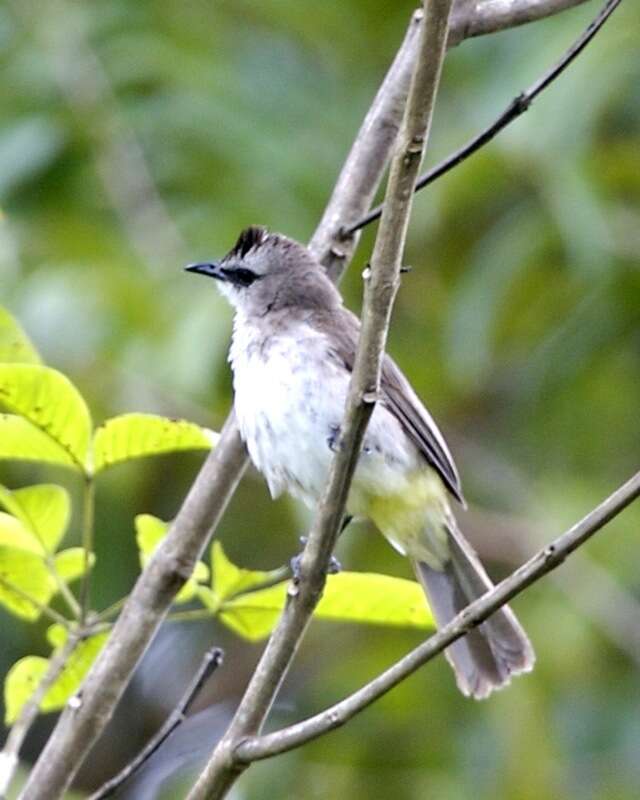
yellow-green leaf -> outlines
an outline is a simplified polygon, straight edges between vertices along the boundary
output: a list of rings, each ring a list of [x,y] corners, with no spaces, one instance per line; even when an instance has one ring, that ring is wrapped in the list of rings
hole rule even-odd
[[[0,363],[40,363],[41,359],[27,335],[17,321],[4,307],[0,306]]]
[[[168,530],[168,524],[164,521],[150,514],[140,514],[135,517],[134,523],[136,530],[136,541],[141,555],[141,559],[148,559],[154,551],[157,546],[165,536]]]
[[[210,610],[213,614],[217,613],[220,607],[220,600],[216,592],[207,586],[199,585],[197,587],[196,595],[206,609]]]
[[[27,551],[0,545],[0,604],[4,605],[9,611],[17,616],[30,620],[35,620],[39,618],[40,612],[39,608],[27,599],[26,595],[41,605],[47,605],[57,588],[54,580],[46,566],[42,557]],[[11,587],[17,587],[20,591],[13,591]]]
[[[55,567],[58,574],[65,583],[69,583],[84,575],[85,569],[85,550],[81,547],[72,547],[61,551],[56,554],[54,558]],[[95,555],[91,552],[89,560],[89,566],[93,567],[95,560]]]
[[[425,629],[434,628],[434,621],[423,590],[417,582],[400,578],[374,573],[342,572],[328,577],[326,589],[316,610],[316,616],[323,619]]]
[[[250,641],[257,641],[269,635],[274,627],[284,607],[288,582],[285,581],[267,589],[247,593],[223,603],[218,613],[218,619],[237,634]]]
[[[91,421],[88,409],[84,400],[68,378],[58,371],[43,366],[28,364],[0,364],[0,404],[6,406],[8,410],[25,418],[48,436],[65,450],[79,466],[85,466],[91,430]]]
[[[328,577],[324,594],[315,612],[315,618],[345,622],[352,622],[401,627],[432,628],[434,623],[421,587],[415,582],[394,577],[371,573],[342,572]],[[263,638],[271,632],[284,606],[288,582],[283,582],[269,588],[241,595],[222,604],[219,616],[222,622],[243,637],[253,641]]]
[[[107,640],[109,633],[104,632],[81,641],[70,656],[60,675],[45,695],[40,707],[42,712],[49,712],[61,709],[72,695],[78,690],[86,674]],[[49,666],[49,659],[33,656],[28,656],[19,660],[10,670],[5,680],[4,693],[6,714],[5,723],[10,726],[17,718],[23,706],[30,698],[42,679]]]
[[[51,484],[40,484],[11,491],[0,485],[0,505],[20,520],[46,551],[51,552],[55,551],[65,533],[70,517],[70,501],[68,493],[62,487]]]
[[[10,727],[18,717],[22,708],[38,687],[48,668],[48,659],[36,656],[27,656],[16,662],[9,671],[5,679],[4,690],[5,716],[5,724]]]
[[[140,552],[141,567],[144,567],[160,542],[168,533],[169,524],[150,514],[140,514],[135,517],[136,539]],[[176,596],[174,601],[178,604],[188,602],[196,596],[198,584],[209,580],[209,567],[203,562],[197,562],[191,577],[186,582]]]
[[[67,629],[59,623],[54,623],[47,628],[46,635],[47,640],[53,648],[59,648],[67,641]]]
[[[213,587],[217,595],[222,601],[234,595],[265,583],[271,579],[275,572],[257,571],[240,568],[228,559],[220,542],[214,541],[211,550],[211,567]]]
[[[12,515],[0,511],[0,546],[4,546],[42,555],[42,548],[40,544],[26,527],[21,520]]]
[[[109,419],[96,430],[93,444],[94,460],[94,468],[97,472],[113,465],[137,458],[188,450],[207,450],[216,444],[219,434],[184,420],[177,420],[149,414],[131,413]]]
[[[75,463],[70,454],[48,436],[25,419],[16,415],[0,413],[0,459],[8,459],[43,462],[55,464],[67,467],[76,467]]]

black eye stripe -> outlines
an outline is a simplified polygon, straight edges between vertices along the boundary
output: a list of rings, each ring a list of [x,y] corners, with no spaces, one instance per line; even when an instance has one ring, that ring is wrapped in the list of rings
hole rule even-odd
[[[222,271],[228,280],[235,285],[243,287],[248,287],[261,276],[249,269],[240,267],[239,268],[227,269],[223,269]]]

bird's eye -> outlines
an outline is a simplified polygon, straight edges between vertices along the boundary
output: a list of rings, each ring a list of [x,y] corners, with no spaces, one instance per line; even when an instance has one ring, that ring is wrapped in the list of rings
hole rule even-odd
[[[258,274],[247,268],[236,268],[234,269],[223,270],[228,280],[235,285],[242,287],[249,287],[256,279],[260,277]]]

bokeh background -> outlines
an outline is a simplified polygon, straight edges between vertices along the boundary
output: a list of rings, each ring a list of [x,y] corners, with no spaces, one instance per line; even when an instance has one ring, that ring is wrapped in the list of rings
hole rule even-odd
[[[231,405],[230,376],[226,361],[231,315],[212,287],[182,272],[184,263],[223,254],[244,225],[259,222],[305,241],[314,230],[348,147],[403,34],[413,3],[358,0],[329,3],[121,0],[99,3],[10,1],[0,7],[0,300],[21,320],[49,364],[67,373],[90,400],[95,420],[133,409],[178,415],[218,429]],[[626,1],[576,64],[497,141],[420,195],[415,207],[406,257],[412,267],[397,298],[389,347],[450,439],[472,508],[459,519],[497,578],[586,512],[639,467],[640,433],[640,6]],[[295,753],[254,767],[237,786],[236,800],[351,798],[518,800],[553,798],[627,800],[640,796],[640,506],[628,510],[589,545],[515,603],[539,653],[536,672],[485,704],[473,704],[458,695],[444,660],[429,665],[345,728]],[[226,647],[226,663],[199,702],[200,711],[121,797],[177,798],[244,686],[260,650],[210,623],[167,624],[142,665],[112,725],[81,773],[78,797],[116,770],[156,728],[177,700],[208,644]],[[429,154],[430,164],[468,139],[559,56],[597,10],[593,1],[551,20],[462,44],[448,55]],[[98,499],[95,605],[104,607],[130,589],[137,573],[132,517],[141,511],[172,518],[202,458],[182,455],[123,466],[100,481]],[[420,641],[416,632],[317,623],[312,629],[278,702],[277,720],[294,720],[342,697]],[[288,499],[272,502],[257,475],[246,476],[218,533],[232,559],[248,567],[272,568],[291,558],[309,517]],[[371,528],[359,523],[343,538],[338,556],[347,568],[409,576],[408,567]],[[19,623],[0,610],[0,670],[27,653],[46,653],[42,627]],[[15,487],[47,478],[78,490],[66,473],[0,463],[0,481]],[[369,228],[343,286],[349,306],[359,309],[362,271],[375,233]],[[29,739],[26,756],[34,758],[54,720],[47,716]]]

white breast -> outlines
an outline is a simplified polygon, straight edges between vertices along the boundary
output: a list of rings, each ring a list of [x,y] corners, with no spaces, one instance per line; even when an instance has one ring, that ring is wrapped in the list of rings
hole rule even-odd
[[[276,334],[266,339],[264,335],[238,316],[236,320],[230,358],[234,373],[235,409],[241,433],[246,443],[253,463],[264,476],[274,497],[286,489],[312,505],[323,489],[332,453],[327,440],[332,428],[340,424],[344,410],[348,377],[347,373],[342,374],[326,357],[326,339],[302,322],[294,337],[288,332],[285,336]]]
[[[274,497],[286,490],[311,505],[320,497],[324,489],[333,453],[329,441],[342,423],[350,373],[333,358],[329,358],[326,337],[303,322],[292,331],[267,337],[237,313],[230,357],[234,373],[235,408],[240,430],[254,465],[264,476]],[[407,473],[417,467],[419,459],[416,451],[406,438],[397,420],[379,404],[371,419],[353,485],[352,500],[356,501],[360,492],[379,494],[391,493],[400,489]]]

